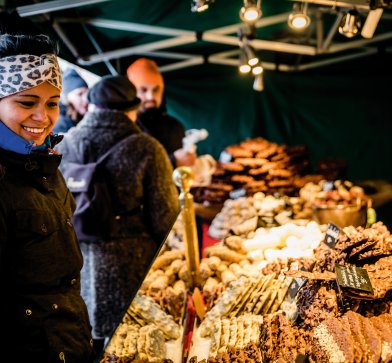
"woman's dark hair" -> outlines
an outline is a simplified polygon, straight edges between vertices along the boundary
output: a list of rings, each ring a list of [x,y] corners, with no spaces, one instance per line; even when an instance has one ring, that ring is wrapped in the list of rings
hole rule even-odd
[[[4,34],[0,36],[0,58],[14,55],[27,54],[39,56],[47,53],[58,54],[58,43],[53,41],[46,35],[18,35]]]

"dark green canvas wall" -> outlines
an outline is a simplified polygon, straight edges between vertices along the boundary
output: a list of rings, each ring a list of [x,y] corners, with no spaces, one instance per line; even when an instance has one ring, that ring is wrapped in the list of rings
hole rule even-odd
[[[209,138],[198,145],[199,154],[210,153],[217,159],[225,146],[239,142],[247,138],[261,136],[271,141],[292,145],[305,144],[308,148],[313,164],[322,158],[333,157],[346,160],[348,165],[347,177],[351,180],[374,179],[385,179],[392,180],[392,91],[391,55],[385,53],[369,58],[361,58],[351,62],[304,72],[289,73],[265,71],[265,88],[263,92],[255,92],[252,88],[252,78],[240,76],[234,67],[204,65],[164,74],[166,82],[166,94],[169,112],[183,121],[187,128],[206,128],[209,132]]]

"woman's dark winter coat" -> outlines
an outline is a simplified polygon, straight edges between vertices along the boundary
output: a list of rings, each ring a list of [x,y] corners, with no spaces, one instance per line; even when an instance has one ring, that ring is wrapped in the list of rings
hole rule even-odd
[[[76,203],[67,188],[58,167],[62,156],[45,153],[37,153],[25,155],[0,149],[0,276],[2,295],[0,301],[2,337],[0,341],[1,361],[36,362],[50,363],[54,362],[81,363],[89,362],[92,350],[92,342],[86,306],[80,295],[80,271],[82,267],[82,254],[70,219]]]
[[[66,134],[59,148],[64,157],[60,168],[65,169],[70,156],[69,147],[76,147],[86,161],[95,160],[124,138],[128,137],[129,141],[121,144],[105,161],[105,166],[108,173],[108,183],[112,188],[114,206],[119,216],[116,229],[108,240],[100,240],[90,243],[80,240],[84,260],[84,266],[82,272],[82,295],[87,301],[94,338],[101,338],[110,335],[119,323],[131,301],[131,297],[139,287],[159,247],[175,220],[179,211],[178,192],[172,180],[172,167],[164,149],[155,139],[141,131],[124,113],[111,110],[97,110],[86,114],[83,120]]]

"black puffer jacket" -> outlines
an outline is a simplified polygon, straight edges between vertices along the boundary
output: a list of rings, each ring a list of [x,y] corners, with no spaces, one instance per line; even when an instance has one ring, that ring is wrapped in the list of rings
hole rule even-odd
[[[138,114],[137,124],[141,129],[159,141],[165,149],[173,166],[176,167],[176,160],[174,154],[175,151],[183,147],[182,141],[185,136],[185,129],[181,122],[175,118],[169,115],[161,109],[154,108],[150,108]]]
[[[1,326],[3,337],[0,341],[1,361],[36,362],[53,362],[82,363],[89,362],[92,350],[90,328],[86,306],[80,295],[80,271],[82,267],[82,255],[71,222],[72,213],[75,206],[74,200],[65,185],[64,180],[58,168],[61,159],[60,155],[37,154],[23,155],[0,149],[0,276],[2,295],[0,300]]]
[[[84,160],[95,160],[123,138],[128,137],[130,142],[122,143],[116,151],[105,160],[105,165],[112,190],[114,205],[119,214],[134,211],[143,206],[143,211],[119,220],[116,231],[109,240],[92,243],[80,242],[85,262],[82,272],[82,295],[87,301],[94,338],[101,338],[110,335],[119,322],[130,303],[131,297],[139,286],[157,251],[158,246],[169,231],[179,211],[178,192],[172,180],[172,167],[164,149],[154,138],[142,132],[124,113],[110,110],[100,110],[92,112],[88,112],[80,123],[68,132],[59,146],[59,150],[63,155],[62,169],[66,167],[67,162],[73,153],[69,153],[68,147],[75,147],[84,156]]]

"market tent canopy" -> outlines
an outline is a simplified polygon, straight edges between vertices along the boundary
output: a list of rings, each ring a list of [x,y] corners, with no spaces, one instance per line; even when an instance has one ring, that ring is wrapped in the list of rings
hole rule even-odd
[[[181,120],[187,128],[206,128],[209,132],[208,139],[197,144],[199,154],[208,153],[217,158],[225,147],[251,137],[262,136],[274,142],[292,145],[305,144],[314,163],[327,156],[345,159],[349,165],[347,177],[353,180],[375,178],[392,179],[392,121],[390,90],[392,78],[391,49],[392,24],[390,3],[386,0],[348,0],[344,1],[310,0],[308,10],[313,22],[306,32],[296,33],[287,26],[287,18],[293,7],[293,0],[264,0],[261,5],[263,14],[256,27],[257,31],[251,43],[256,48],[265,68],[263,92],[255,92],[252,87],[254,77],[239,75],[237,70],[239,50],[238,30],[242,25],[239,16],[239,9],[244,3],[240,0],[216,0],[205,13],[193,13],[190,9],[191,1],[157,0],[147,2],[140,0],[57,0],[41,2],[5,0],[4,11],[0,20],[0,28],[8,26],[21,31],[24,20],[62,40],[61,57],[99,75],[114,73],[124,74],[130,63],[142,55],[155,59],[164,72],[167,106],[170,113]],[[346,38],[336,31],[337,21],[342,13],[354,7],[360,12],[362,21],[366,21],[371,5],[383,11],[372,38],[365,38],[358,34],[352,38]]]
[[[392,62],[392,5],[390,0],[308,0],[308,9],[312,22],[310,27],[302,33],[296,33],[287,26],[287,19],[295,2],[288,0],[262,0],[261,5],[263,14],[256,26],[256,33],[251,43],[258,52],[264,66],[264,92],[253,91],[253,76],[238,75],[239,39],[236,33],[243,26],[238,14],[243,0],[215,0],[205,13],[192,13],[190,0],[62,0],[42,1],[0,0],[0,29],[9,28],[32,31],[31,24],[61,40],[61,58],[100,75],[119,73],[124,74],[130,63],[142,56],[153,58],[164,72],[167,107],[170,113],[181,120],[187,128],[206,128],[209,132],[208,139],[198,144],[198,154],[208,153],[217,158],[225,147],[251,137],[261,136],[276,143],[292,145],[306,144],[313,165],[322,158],[332,157],[345,160],[348,166],[347,178],[351,180],[372,179],[392,179],[392,110],[391,106]],[[359,12],[362,22],[367,21],[369,10],[381,12],[381,20],[374,22],[375,33],[371,38],[365,38],[359,33],[351,38],[343,37],[337,30],[339,20],[345,12],[355,7]]]
[[[238,31],[245,26],[238,15],[244,1],[215,0],[207,11],[200,13],[191,12],[191,1],[163,0],[155,0],[147,3],[141,0],[65,0],[42,1],[5,0],[4,10],[9,11],[15,9],[19,16],[33,20],[39,26],[56,34],[64,43],[65,59],[102,74],[111,73],[124,73],[128,65],[137,57],[147,56],[155,59],[164,72],[207,63],[238,67],[239,45]],[[308,2],[308,13],[312,20],[311,24],[304,32],[296,32],[288,27],[287,20],[293,8],[293,1],[285,0],[265,0],[261,2],[262,17],[255,24],[255,32],[251,31],[251,45],[259,52],[265,70],[299,71],[372,55],[381,49],[387,49],[392,43],[392,19],[389,1],[342,0],[312,0]],[[348,39],[337,32],[338,26],[345,13],[355,8],[359,13],[362,23],[366,22],[369,14],[377,13],[381,17],[379,21],[374,21],[374,34],[366,38],[360,35]]]

